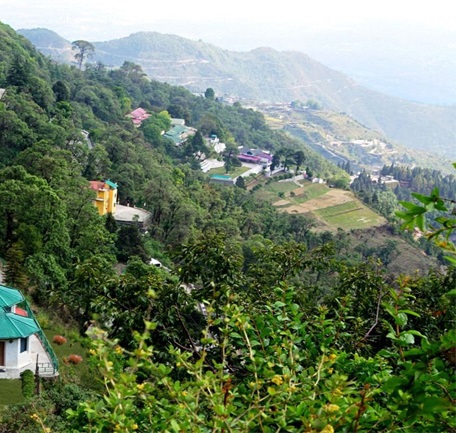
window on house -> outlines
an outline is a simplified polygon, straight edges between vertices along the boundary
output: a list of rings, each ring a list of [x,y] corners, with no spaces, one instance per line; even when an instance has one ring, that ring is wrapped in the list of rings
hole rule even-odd
[[[21,338],[20,343],[20,353],[22,353],[28,350],[28,337],[24,338]]]

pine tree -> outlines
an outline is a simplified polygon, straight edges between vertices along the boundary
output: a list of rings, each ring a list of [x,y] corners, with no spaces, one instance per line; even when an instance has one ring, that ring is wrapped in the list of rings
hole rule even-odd
[[[20,289],[26,289],[28,284],[28,280],[24,268],[24,256],[22,248],[19,243],[14,243],[8,250],[6,254],[6,267],[4,275],[4,282],[8,285]]]

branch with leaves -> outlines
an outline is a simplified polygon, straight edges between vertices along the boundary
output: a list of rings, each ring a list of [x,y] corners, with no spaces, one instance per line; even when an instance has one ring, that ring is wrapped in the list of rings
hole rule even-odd
[[[438,188],[434,188],[429,196],[416,193],[411,194],[419,203],[419,205],[410,202],[402,201],[400,203],[406,210],[396,212],[396,216],[405,221],[400,228],[411,230],[418,228],[428,239],[433,241],[448,254],[446,258],[452,265],[456,266],[456,247],[451,238],[456,229],[456,199],[441,197]],[[439,216],[431,223],[425,215],[431,212],[439,212]],[[452,165],[456,168],[456,162]]]

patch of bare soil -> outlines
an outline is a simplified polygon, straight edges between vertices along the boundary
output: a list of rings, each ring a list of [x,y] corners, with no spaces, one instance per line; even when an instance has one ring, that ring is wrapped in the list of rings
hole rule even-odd
[[[330,189],[325,195],[312,199],[300,204],[292,204],[291,206],[287,206],[284,210],[289,213],[303,213],[310,212],[332,206],[343,204],[354,200],[354,196],[350,191],[346,191],[335,189]],[[287,200],[281,200],[274,203],[276,207],[285,206],[292,203]],[[294,191],[297,196],[303,193],[304,188],[299,188]]]
[[[331,189],[324,195],[307,201],[299,205],[303,212],[309,211],[313,211],[328,207],[342,204],[348,202],[353,201],[354,197],[352,193],[348,191],[344,191],[335,189]]]
[[[304,194],[304,192],[307,190],[303,187],[299,187],[301,188],[297,188],[294,190],[293,191],[297,197],[298,196]]]
[[[273,202],[273,206],[277,206],[277,207],[289,205],[290,203],[290,201],[288,200],[282,199],[284,200],[280,200],[274,203]]]

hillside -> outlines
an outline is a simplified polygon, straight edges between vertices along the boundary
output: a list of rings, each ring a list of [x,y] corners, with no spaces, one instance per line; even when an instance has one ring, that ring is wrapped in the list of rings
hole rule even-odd
[[[17,32],[31,41],[34,45],[44,56],[48,56],[53,59],[61,63],[71,63],[74,59],[74,54],[71,48],[71,44],[55,32],[41,28],[34,29],[24,29]]]
[[[390,165],[391,163],[437,169],[446,174],[453,174],[453,168],[450,160],[428,152],[415,150],[391,141],[385,135],[373,130],[358,122],[346,114],[322,109],[311,108],[292,103],[290,104],[253,104],[255,108],[264,113],[268,123],[273,129],[281,129],[302,140],[313,149],[335,164],[342,164],[349,161],[354,171],[365,169],[369,172],[375,173],[385,164]]]
[[[329,110],[346,113],[365,125],[382,133],[392,140],[412,148],[435,152],[453,159],[456,155],[456,107],[424,105],[388,96],[364,87],[342,74],[326,67],[300,52],[280,52],[267,48],[260,48],[247,52],[234,52],[221,49],[201,41],[194,41],[173,35],[167,35],[154,32],[141,32],[122,39],[94,43],[96,50],[93,60],[111,66],[119,66],[128,61],[140,64],[148,75],[152,78],[175,85],[181,85],[195,92],[202,92],[210,86],[219,95],[227,94],[257,101],[282,102],[313,99]],[[43,32],[22,32],[41,49],[54,46],[58,37],[48,32],[49,44],[44,43]]]
[[[277,182],[267,183],[253,193],[260,199],[272,203],[279,211],[292,215],[300,215],[311,220],[312,232],[329,232],[337,236],[341,232],[347,233],[345,248],[362,255],[367,259],[374,256],[383,249],[389,251],[383,258],[385,267],[391,274],[399,275],[405,267],[418,274],[438,265],[437,260],[428,256],[418,249],[410,242],[393,233],[385,218],[381,216],[368,207],[351,192],[329,187],[327,185],[301,180],[288,179]]]
[[[111,74],[108,69],[88,70],[88,75],[94,83],[82,83],[77,71],[72,72],[76,78],[67,82],[74,99],[72,104],[83,117],[82,127],[86,127],[96,143],[101,130],[107,127],[81,113],[86,103],[103,122],[121,124],[121,112],[126,93],[119,93],[118,85],[127,85],[130,104],[142,103],[157,111],[167,109],[181,117],[188,117],[189,124],[201,129],[215,132],[218,136],[242,145],[257,147],[264,146],[272,152],[282,152],[282,161],[293,156],[293,152],[304,150],[306,167],[325,179],[348,175],[314,152],[300,140],[283,133],[280,128],[298,135],[289,125],[305,125],[307,129],[302,139],[311,146],[319,140],[314,137],[325,137],[329,134],[339,139],[343,137],[377,139],[381,137],[377,132],[369,130],[346,115],[320,110],[295,110],[287,116],[276,114],[276,119],[281,117],[283,123],[279,129],[269,130],[270,118],[263,118],[262,111],[268,111],[259,105],[259,112],[242,108],[240,104],[232,106],[208,101],[180,89],[154,81],[146,85],[135,65],[128,65]],[[156,153],[143,159],[146,166],[139,168],[135,156],[132,161],[117,159],[111,140],[103,133],[101,143],[116,162],[108,164],[110,170],[97,171],[117,180],[122,187],[119,193],[122,203],[138,203],[154,195],[143,191],[145,185],[157,176],[158,165],[147,162],[148,158],[158,159],[163,152],[180,163],[190,163],[185,150],[179,151],[168,149],[154,137],[152,142]],[[191,196],[184,199],[185,204],[181,211],[190,212],[191,217],[183,220],[166,220],[173,216],[173,207],[188,194],[173,189],[168,199],[171,207],[152,204],[148,205],[153,213],[155,205],[159,214],[153,234],[168,247],[174,246],[205,226],[203,215],[207,212],[206,207],[212,205],[201,203],[201,199]],[[348,230],[384,224],[385,220],[356,199],[351,193],[341,191],[337,197],[350,195],[350,200],[332,202],[333,208],[326,211],[325,201],[317,200],[321,204],[311,210],[316,221],[319,233],[340,228]],[[263,209],[261,219],[272,218],[283,221],[284,227],[269,233],[258,226],[258,233],[278,239],[290,238],[285,221],[287,213],[291,215],[308,212],[304,202],[308,200],[299,192],[293,192],[294,198],[288,197],[293,203],[279,205],[274,201],[268,201],[269,208]],[[182,44],[180,38],[176,37],[174,47],[179,53],[168,52],[168,58],[190,50],[194,43]],[[372,161],[356,160],[351,154],[351,161],[361,167],[368,166],[373,167]],[[53,46],[63,51],[62,41],[56,34],[52,33]],[[238,225],[232,221],[230,230],[240,234],[244,229],[234,228]],[[338,191],[325,188],[325,197],[333,195]],[[166,169],[165,179],[174,170],[171,166]],[[379,164],[390,163],[390,158],[374,162]],[[130,176],[132,168],[142,175]],[[245,219],[243,210],[239,215],[239,223]],[[354,217],[349,221],[343,219],[348,213]],[[138,138],[139,130],[128,134]],[[93,172],[92,168],[85,168],[85,172]],[[112,80],[111,88],[104,87]],[[158,40],[157,50],[163,44]],[[196,52],[192,52],[192,56],[201,56]],[[42,30],[37,30],[36,34],[42,34]],[[256,204],[260,210],[264,205]]]
[[[456,269],[442,265],[419,249],[411,233],[402,231],[392,218],[397,202],[394,193],[362,172],[356,180],[358,188],[348,192],[349,172],[327,161],[300,140],[279,129],[271,129],[261,111],[219,101],[210,93],[195,96],[186,89],[147,78],[139,65],[127,62],[119,68],[62,66],[39,53],[26,39],[0,22],[0,179],[0,257],[3,268],[0,338],[1,387],[12,398],[0,400],[0,432],[7,433],[44,431],[57,433],[158,432],[285,432],[393,431],[414,432],[455,430],[455,316],[454,293]],[[442,195],[454,194],[456,182],[429,170],[390,166],[384,172],[404,181],[403,188],[420,185],[428,194],[430,185],[442,185]],[[31,338],[40,331],[38,323],[53,342],[46,345],[60,380],[47,378],[32,350]],[[200,167],[207,155],[220,161],[228,174],[238,173],[245,160],[254,166],[256,173],[220,184]],[[174,125],[188,132],[175,141],[166,137]],[[134,212],[130,221],[117,217],[120,205]],[[217,155],[214,142],[226,145]],[[139,219],[139,207],[148,219]],[[422,238],[426,246],[438,247]]]

